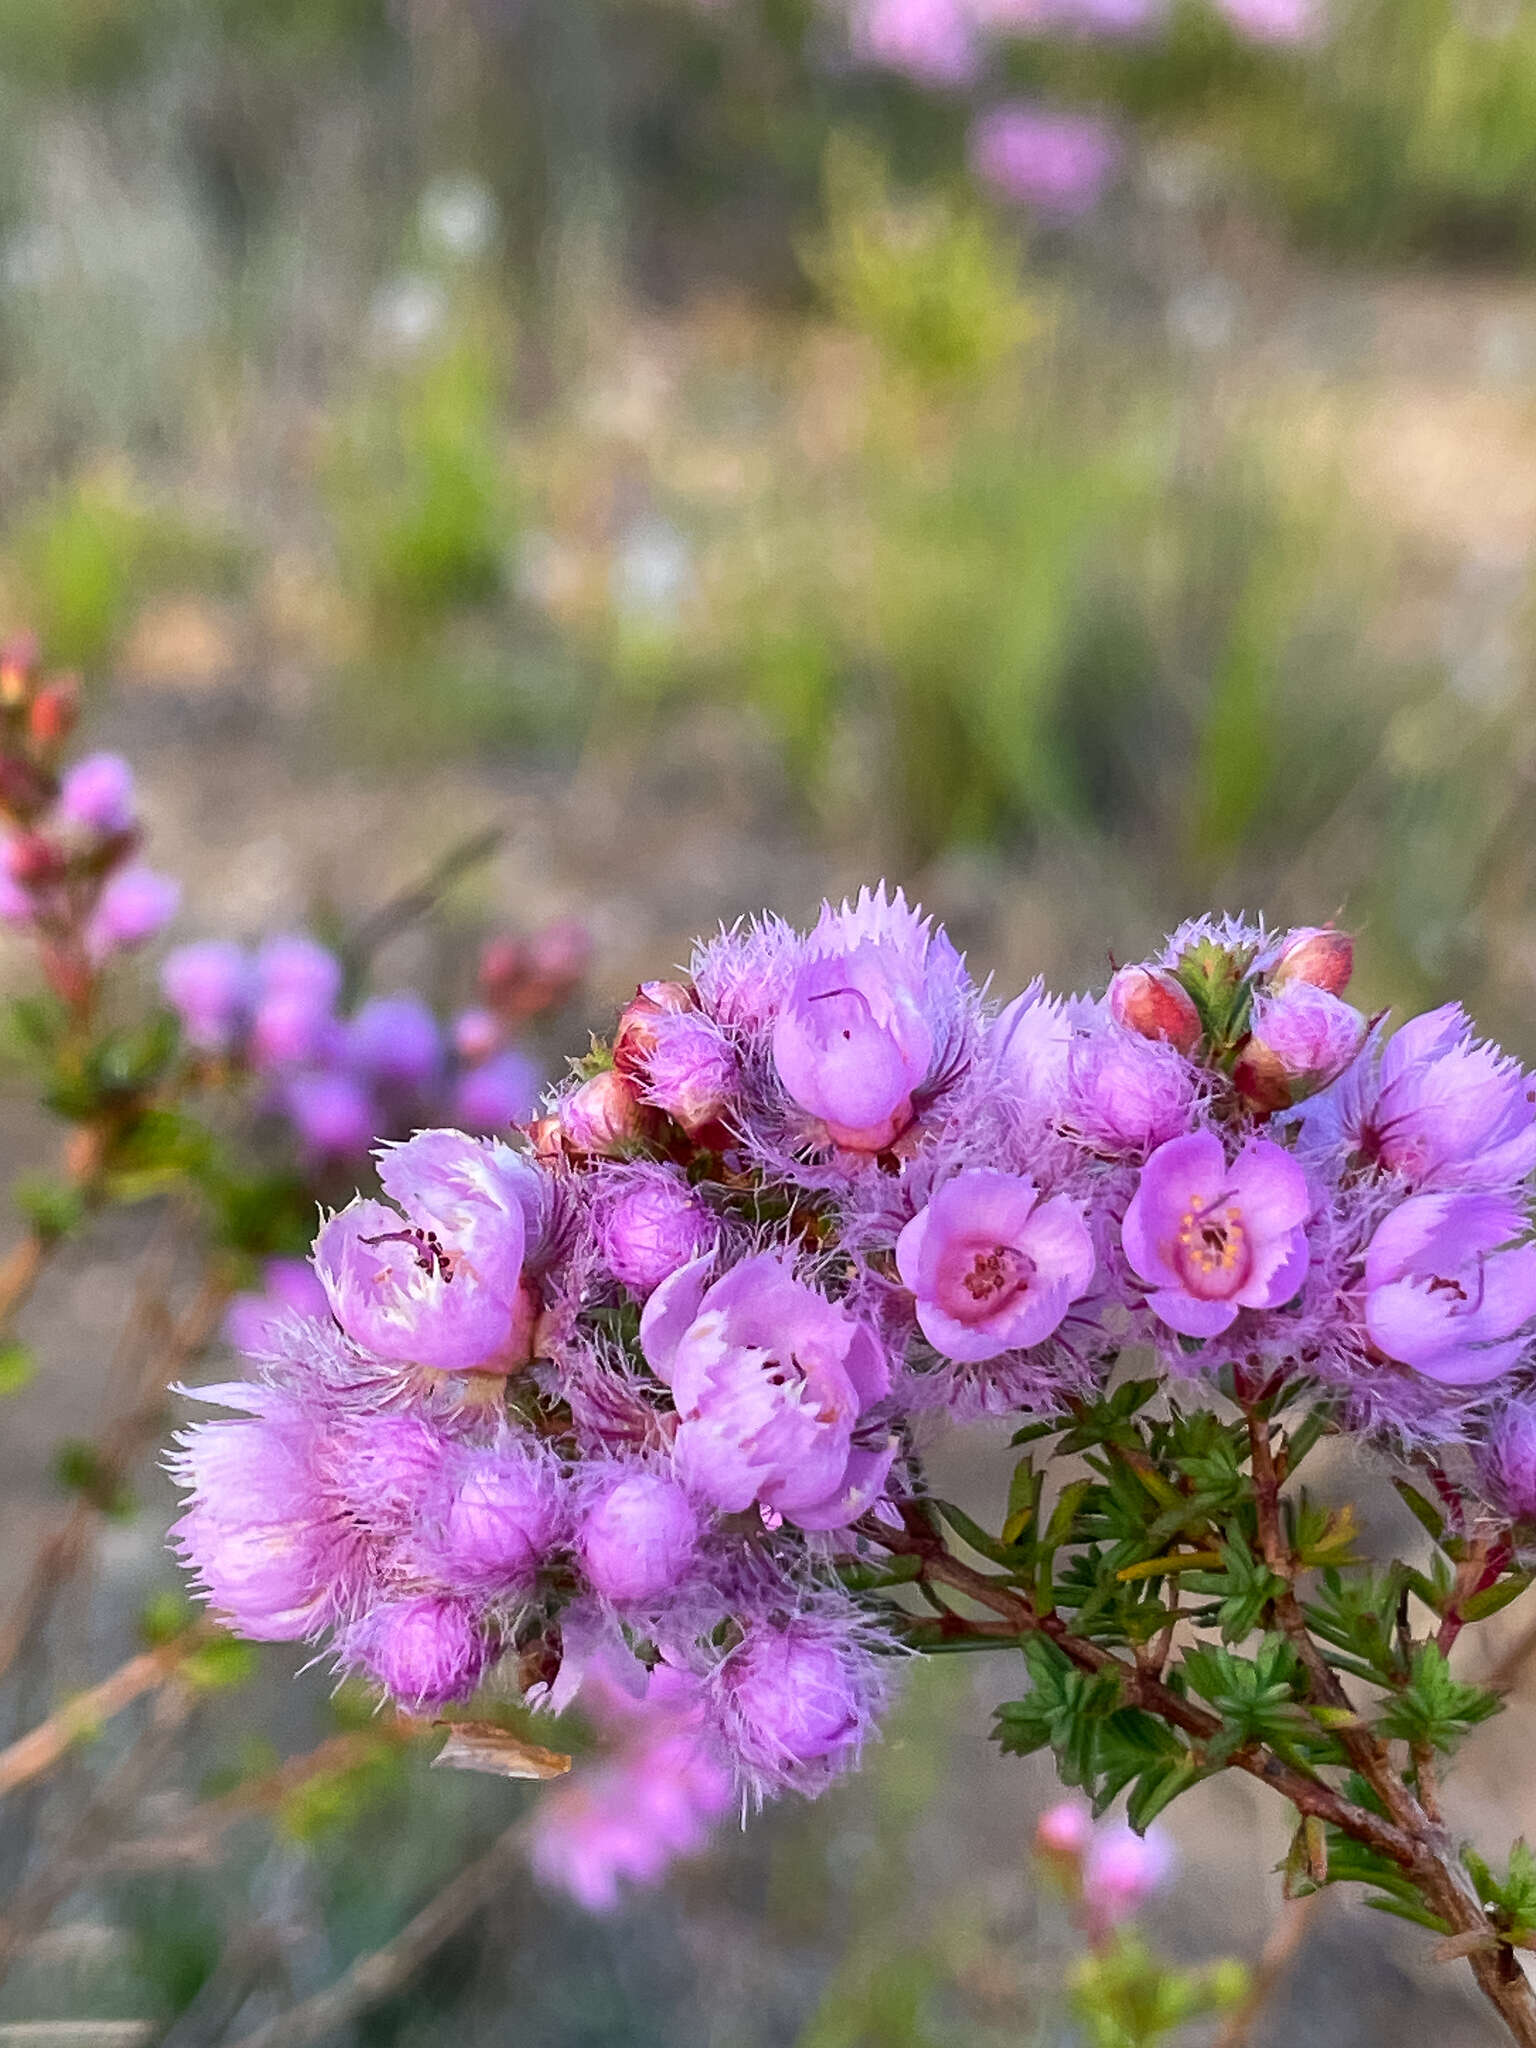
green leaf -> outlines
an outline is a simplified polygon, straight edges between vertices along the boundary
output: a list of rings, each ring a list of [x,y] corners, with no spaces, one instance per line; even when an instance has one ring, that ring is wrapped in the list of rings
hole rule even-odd
[[[1533,1573],[1522,1572],[1513,1574],[1473,1595],[1462,1603],[1460,1610],[1463,1619],[1468,1622],[1479,1622],[1500,1611],[1526,1591],[1533,1582]]]
[[[1033,1525],[1038,1514],[1044,1478],[1035,1471],[1032,1459],[1024,1457],[1016,1466],[1010,1482],[1006,1512],[1001,1534],[1003,1544],[1010,1548],[1018,1546]]]
[[[19,1175],[12,1186],[12,1198],[18,1211],[39,1236],[51,1242],[67,1236],[79,1228],[85,1213],[84,1203],[78,1191],[69,1183],[41,1173]]]
[[[1501,1711],[1503,1702],[1493,1693],[1453,1678],[1444,1656],[1435,1643],[1425,1643],[1414,1651],[1408,1682],[1380,1715],[1377,1725],[1381,1733],[1417,1745],[1428,1745],[1449,1754],[1474,1726]]]
[[[987,1534],[974,1520],[953,1504],[935,1498],[932,1505],[969,1547],[990,1561],[1006,1567],[1015,1567],[1018,1561],[1014,1551],[1008,1546]]]
[[[258,1654],[253,1644],[222,1633],[188,1652],[179,1667],[184,1678],[200,1690],[212,1691],[229,1690],[248,1683],[257,1670]]]
[[[82,1439],[70,1439],[61,1444],[55,1453],[53,1469],[56,1483],[65,1490],[78,1493],[100,1512],[119,1519],[133,1513],[133,1497],[121,1478],[114,1473],[94,1444]]]
[[[29,1347],[15,1340],[0,1341],[0,1398],[17,1394],[31,1384],[36,1374],[36,1361]]]
[[[1444,1515],[1434,1502],[1404,1479],[1394,1476],[1392,1483],[1396,1491],[1415,1518],[1435,1542],[1439,1542],[1445,1530]]]

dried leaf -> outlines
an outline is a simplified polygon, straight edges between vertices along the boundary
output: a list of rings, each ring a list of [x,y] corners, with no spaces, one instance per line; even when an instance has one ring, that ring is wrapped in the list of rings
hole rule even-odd
[[[448,1729],[447,1738],[433,1762],[433,1767],[476,1771],[515,1779],[550,1780],[568,1773],[572,1757],[527,1741],[511,1731],[491,1722],[436,1723]]]

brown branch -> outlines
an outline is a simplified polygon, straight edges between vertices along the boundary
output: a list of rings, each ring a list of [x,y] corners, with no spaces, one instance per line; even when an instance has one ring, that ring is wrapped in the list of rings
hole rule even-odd
[[[525,1838],[525,1824],[521,1821],[508,1828],[485,1853],[460,1872],[392,1940],[357,1960],[332,1986],[239,2039],[234,2048],[304,2048],[335,2033],[359,2015],[400,1990],[421,1967],[491,1901],[507,1877],[509,1864]]]
[[[1214,2048],[1247,2048],[1255,2023],[1297,1954],[1325,1894],[1322,1890],[1287,1902],[1267,1938],[1243,1999],[1227,2019],[1215,2041]]]
[[[79,1741],[92,1739],[102,1726],[131,1703],[171,1679],[202,1631],[190,1630],[163,1645],[131,1657],[102,1681],[70,1698],[39,1725],[0,1752],[0,1798],[51,1770]]]

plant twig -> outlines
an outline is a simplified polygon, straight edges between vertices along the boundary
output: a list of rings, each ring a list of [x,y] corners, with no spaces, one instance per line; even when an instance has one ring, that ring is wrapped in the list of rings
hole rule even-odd
[[[463,1869],[390,1942],[358,1959],[333,1985],[239,2039],[234,2048],[304,2048],[329,2036],[398,1990],[496,1895],[525,1839],[526,1825],[521,1820],[504,1831],[484,1854]]]
[[[1214,2048],[1247,2048],[1255,2023],[1295,1957],[1304,1940],[1325,1893],[1321,1890],[1286,1902],[1265,1943],[1243,1999],[1227,2019],[1214,2044]]]
[[[168,1643],[132,1656],[99,1683],[67,1700],[41,1723],[0,1752],[0,1798],[51,1770],[79,1741],[93,1737],[105,1723],[137,1699],[171,1679],[201,1631],[189,1629]]]

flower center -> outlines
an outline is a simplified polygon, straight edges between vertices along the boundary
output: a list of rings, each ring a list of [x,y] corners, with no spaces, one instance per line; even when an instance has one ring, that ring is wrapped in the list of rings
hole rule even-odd
[[[1029,1289],[1038,1272],[1034,1259],[1010,1244],[977,1242],[956,1247],[940,1276],[936,1294],[944,1311],[964,1323],[981,1322],[1005,1308]]]
[[[436,1231],[411,1228],[359,1239],[361,1243],[373,1247],[388,1243],[402,1243],[413,1247],[418,1268],[427,1274],[440,1277],[446,1282],[452,1280],[454,1268],[453,1256],[445,1249]]]
[[[1221,1196],[1208,1206],[1202,1196],[1192,1196],[1180,1222],[1177,1238],[1176,1263],[1191,1293],[1205,1299],[1224,1299],[1235,1293],[1247,1278],[1252,1258],[1251,1240],[1237,1205],[1230,1196]]]

